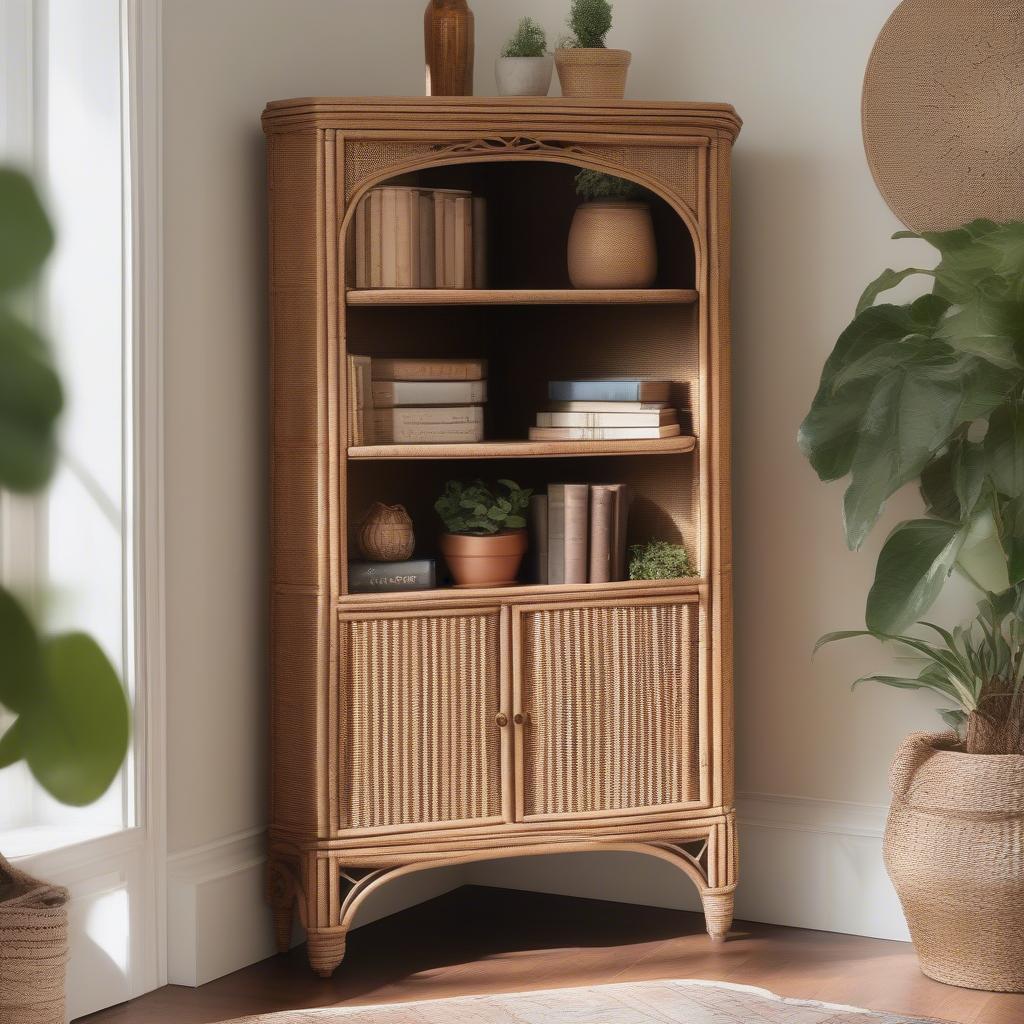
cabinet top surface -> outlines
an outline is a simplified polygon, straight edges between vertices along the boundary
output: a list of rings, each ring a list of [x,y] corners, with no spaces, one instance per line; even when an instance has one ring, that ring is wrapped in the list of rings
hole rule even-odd
[[[448,129],[458,126],[482,130],[527,129],[538,130],[570,128],[579,131],[621,133],[663,132],[669,134],[718,131],[735,140],[743,123],[731,104],[669,101],[576,99],[560,97],[471,97],[304,97],[269,102],[261,117],[266,133],[307,128],[337,128],[373,131],[424,129],[426,116],[437,123],[433,126]]]

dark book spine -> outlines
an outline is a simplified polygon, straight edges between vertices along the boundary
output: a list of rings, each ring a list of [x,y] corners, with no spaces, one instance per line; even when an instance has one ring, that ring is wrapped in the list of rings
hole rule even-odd
[[[553,484],[548,487],[548,541],[547,545],[548,557],[548,583],[553,585],[565,583],[565,484]]]
[[[530,498],[530,556],[533,569],[532,574],[533,581],[540,584],[548,583],[549,560],[548,551],[548,499],[546,495],[535,495]]]
[[[385,562],[353,561],[349,563],[349,593],[389,593],[406,591],[434,589],[437,585],[436,561],[430,559],[422,559],[402,562]]]

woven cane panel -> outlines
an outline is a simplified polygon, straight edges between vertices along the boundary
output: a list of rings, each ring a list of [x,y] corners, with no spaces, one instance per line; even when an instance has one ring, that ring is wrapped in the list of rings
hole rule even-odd
[[[916,231],[952,229],[981,216],[998,221],[1019,220],[1024,214],[1024,177],[1021,173],[1021,137],[1024,132],[1024,109],[1020,101],[1020,84],[1024,76],[1024,23],[1020,4],[1003,0],[905,0],[895,10],[877,40],[866,71],[863,94],[863,135],[869,163],[882,196],[899,219]]]
[[[386,170],[403,164],[420,161],[439,148],[436,144],[418,142],[368,141],[347,143],[345,151],[345,198],[349,199],[361,182]]]
[[[316,711],[318,667],[323,654],[324,640],[318,628],[318,602],[316,597],[278,594],[272,601],[273,620],[271,660],[273,770],[272,777],[273,815],[275,824],[285,827],[317,829],[315,767],[317,759]]]
[[[652,177],[677,197],[691,210],[696,210],[698,189],[698,165],[699,151],[696,147],[664,146],[638,147],[625,146],[590,146],[586,150],[602,159],[616,164],[627,170],[642,172]]]
[[[498,614],[357,620],[348,624],[343,770],[340,799],[342,825],[358,828],[492,818],[501,814],[500,731],[495,721],[500,701]]]
[[[314,448],[295,448],[275,444],[275,460],[273,469],[272,524],[273,563],[274,583],[313,586],[319,583],[319,567],[320,519],[326,517],[325,503],[318,484],[319,451]]]
[[[524,808],[526,815],[574,814],[675,804],[699,798],[697,731],[699,691],[696,662],[698,611],[695,604],[564,608],[527,613],[523,621],[522,706],[532,719],[524,729]]]

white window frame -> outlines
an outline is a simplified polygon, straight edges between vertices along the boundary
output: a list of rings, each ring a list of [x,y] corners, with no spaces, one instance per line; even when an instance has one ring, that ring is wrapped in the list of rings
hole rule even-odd
[[[123,831],[19,859],[19,867],[72,889],[72,964],[69,976],[69,1014],[77,1016],[166,985],[166,821],[164,475],[162,288],[162,193],[161,0],[121,0],[124,149],[126,194],[125,339],[126,392],[130,397],[125,433],[125,461],[131,468],[132,494],[126,496],[126,646],[134,662],[125,668],[135,679],[134,753],[135,825]],[[75,973],[76,904],[124,888],[130,899],[130,927],[124,984],[107,992]],[[31,153],[34,0],[0,0],[1,112],[23,139],[26,157]],[[20,544],[0,541],[0,564],[22,581],[36,576],[25,539],[38,526],[39,506],[30,501],[4,497],[3,521],[15,522]]]

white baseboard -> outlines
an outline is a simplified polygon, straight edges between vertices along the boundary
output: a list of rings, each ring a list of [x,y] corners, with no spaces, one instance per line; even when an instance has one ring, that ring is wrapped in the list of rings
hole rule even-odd
[[[264,899],[264,876],[266,860],[266,833],[262,830],[254,830],[226,838],[216,843],[168,857],[168,983],[196,987],[272,956],[276,952],[271,912]],[[374,894],[360,910],[355,928],[440,895],[464,884],[462,868],[441,868],[404,877]],[[294,943],[303,941],[301,929],[296,925]]]
[[[892,939],[909,939],[903,915],[882,863],[881,844],[887,807],[763,794],[747,794],[739,797],[740,880],[736,902],[736,916],[746,920]],[[522,858],[468,865],[465,878],[469,883],[695,911],[700,911],[700,902],[690,881],[667,863],[643,856],[616,852]]]

